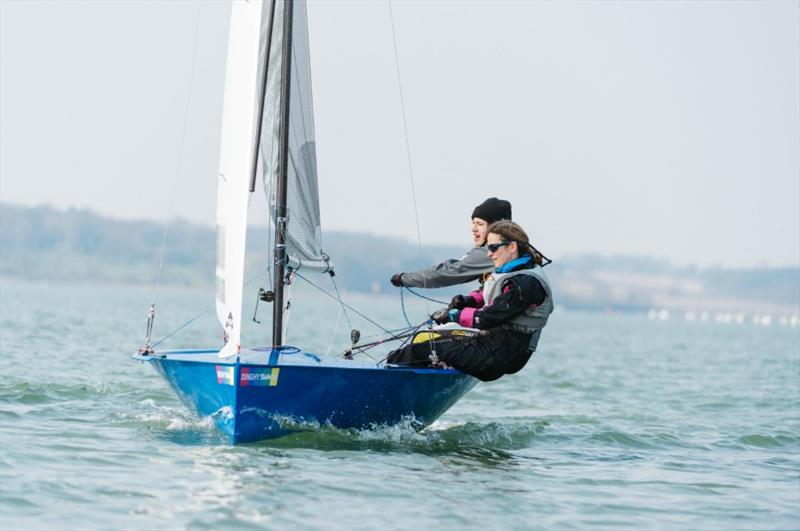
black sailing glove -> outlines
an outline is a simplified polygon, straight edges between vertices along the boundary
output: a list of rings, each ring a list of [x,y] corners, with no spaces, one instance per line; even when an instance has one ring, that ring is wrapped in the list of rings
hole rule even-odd
[[[444,308],[435,312],[429,317],[433,320],[438,324],[446,324],[449,320],[449,315],[448,317],[449,308]]]
[[[403,273],[397,273],[392,276],[390,280],[391,284],[396,287],[403,287],[404,285],[402,281],[402,277]]]
[[[460,294],[453,297],[448,307],[450,309],[455,309],[460,310],[467,306],[467,300],[465,296]]]

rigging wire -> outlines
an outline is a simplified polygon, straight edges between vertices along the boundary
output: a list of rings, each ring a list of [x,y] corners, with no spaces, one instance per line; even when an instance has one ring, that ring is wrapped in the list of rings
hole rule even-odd
[[[388,0],[400,100],[404,136],[418,243],[419,248],[422,249],[421,229],[419,219],[410,144],[408,133],[407,123],[394,19],[391,0]],[[172,184],[167,212],[171,212],[178,180],[182,174],[186,135],[196,62],[197,40],[199,29],[201,2],[198,0],[194,34],[192,56],[186,107],[185,107],[178,161],[178,169]],[[402,311],[409,328],[390,330],[371,319],[343,301],[334,278],[331,274],[332,283],[336,294],[335,296],[295,271],[294,274],[322,292],[338,301],[342,307],[338,317],[334,335],[338,329],[342,312],[352,330],[352,325],[346,307],[387,333],[394,336],[377,343],[398,339],[393,333],[401,330],[406,332],[411,329],[418,330],[425,322],[415,327],[410,322],[406,313],[402,288],[400,293]],[[170,221],[167,217],[163,230],[159,263],[154,284],[152,312],[160,282],[164,261]],[[215,307],[215,303],[184,323],[172,332],[155,342],[153,348],[173,336]],[[254,280],[265,273],[269,273],[268,277],[270,288],[273,289],[272,268],[273,260],[267,259],[268,268],[247,281],[244,285],[248,285]],[[415,292],[406,287],[411,294],[426,300],[446,304]],[[272,243],[272,231],[268,231],[268,254]],[[270,180],[266,195],[271,194],[273,182]],[[148,326],[148,338],[152,326],[151,322]]]
[[[331,352],[336,335],[338,331],[341,320],[341,317],[344,309],[342,307],[338,313],[336,323],[325,355],[328,356]]]
[[[174,174],[168,202],[168,207],[166,213],[167,217],[165,221],[163,230],[159,262],[154,283],[153,304],[155,304],[156,295],[158,290],[165,257],[167,237],[177,184],[182,173],[185,146],[186,142],[186,134],[193,89],[193,83],[195,71],[197,50],[197,39],[199,31],[199,26],[201,5],[201,1],[197,0],[197,5],[195,25],[194,30],[192,54],[188,86],[181,133],[181,140],[179,150],[177,173]]]
[[[337,298],[338,292],[334,295],[317,285],[295,271],[294,270],[291,274],[302,279],[328,296],[335,299],[341,304],[341,308],[334,333],[338,330],[339,323],[342,313],[346,314],[345,308],[348,308],[355,313],[370,322],[390,335],[407,330],[407,328],[396,329],[392,330],[387,329],[345,303],[340,297]],[[173,336],[186,327],[216,307],[216,302],[185,322],[177,328],[151,345],[151,349]],[[249,285],[267,272],[270,266],[266,269],[261,271],[246,281],[243,286]],[[291,306],[291,294],[287,302]],[[294,283],[290,281],[291,291]],[[365,338],[374,337],[377,335],[367,336]],[[347,321],[350,322],[348,316]]]
[[[178,159],[177,170],[172,179],[160,247],[158,265],[153,283],[151,303],[148,313],[148,318],[146,330],[145,344],[142,350],[146,352],[151,351],[153,347],[150,343],[155,316],[155,307],[165,258],[168,233],[177,185],[183,170],[183,156],[186,140],[186,133],[191,102],[196,60],[201,4],[200,0],[198,0],[196,14],[188,85],[186,103],[181,130],[181,138]]]
[[[185,322],[177,328],[151,345],[151,349],[163,342],[167,339],[173,336],[178,332],[216,307],[216,300],[213,304],[206,308],[196,315]],[[266,269],[253,276],[244,283],[245,287],[253,282],[266,272]]]
[[[195,316],[190,319],[173,331],[167,335],[163,337],[150,346],[154,348],[161,343],[173,336],[204,315],[216,307],[216,302],[215,302]]]
[[[352,332],[353,328],[351,321],[344,305],[344,302],[337,285],[335,279],[335,274],[331,271],[329,275],[331,279],[333,286],[335,290],[337,299],[341,306],[341,309],[344,314],[346,320],[349,328]],[[337,328],[338,326],[338,320],[337,322]]]
[[[387,333],[391,334],[392,332],[388,329],[365,315],[343,301],[338,299],[343,306],[349,309],[358,315],[382,330]],[[314,283],[299,273],[300,272],[295,271],[296,276],[300,278],[323,293],[332,298],[336,300],[336,296],[332,294],[323,288]]]
[[[345,308],[349,309],[385,332],[389,337],[370,343],[364,344],[353,348],[359,353],[364,353],[372,359],[364,350],[395,340],[407,338],[412,336],[423,326],[430,321],[427,320],[418,325],[410,325],[407,327],[395,329],[388,329],[368,317],[346,303],[340,298],[314,283],[296,271],[292,271],[292,275],[300,278],[326,295],[339,301],[342,307],[337,318],[336,328],[334,330],[334,336],[338,328],[342,313],[346,313]],[[210,311],[215,308],[216,302],[188,320],[168,334],[151,345],[152,349],[172,337]],[[243,285],[248,286],[262,275],[266,273],[266,269],[249,278]],[[365,339],[383,335],[382,333],[369,336],[365,336]],[[328,352],[332,347],[333,339],[332,337]],[[378,360],[379,363],[385,360]]]
[[[397,77],[401,108],[402,120],[411,188],[419,250],[422,250],[422,241],[417,202],[414,181],[413,167],[411,155],[411,151],[407,125],[406,111],[405,107],[401,74],[399,62],[399,57],[396,34],[395,25],[391,0],[387,0],[389,11],[392,33],[392,37]],[[432,334],[429,334],[431,351],[434,358],[436,357],[435,346],[432,338]],[[401,289],[401,303],[404,316],[409,323],[408,318],[405,313]],[[429,304],[426,301],[426,313],[431,313]],[[424,281],[423,287],[427,288],[427,281]]]
[[[410,143],[408,133],[401,74],[399,63],[399,58],[393,13],[391,0],[387,0],[389,11],[392,33],[393,45],[400,100],[403,128],[406,150],[414,210],[416,228],[419,248],[422,249],[422,242],[415,188]]]

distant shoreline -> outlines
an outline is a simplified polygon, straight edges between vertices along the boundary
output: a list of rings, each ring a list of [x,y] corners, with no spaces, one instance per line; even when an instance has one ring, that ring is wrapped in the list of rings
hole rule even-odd
[[[645,256],[614,256],[579,255],[559,258],[546,270],[554,286],[556,303],[564,308],[609,312],[633,312],[664,311],[740,315],[766,314],[791,317],[800,313],[800,267],[742,269],[702,268],[694,266],[676,266],[667,261]],[[163,227],[155,222],[114,220],[83,210],[60,211],[49,207],[24,207],[2,203],[0,207],[0,281],[19,279],[30,282],[104,284],[147,287],[153,285],[158,267]],[[459,258],[467,249],[454,246],[430,246],[420,249],[415,243],[363,233],[325,232],[326,251],[337,265],[337,285],[348,292],[370,294],[392,294],[397,290],[388,283],[393,273],[415,270],[438,263],[447,258]],[[200,288],[213,286],[216,237],[211,229],[182,222],[171,224],[160,284],[164,286]],[[264,239],[253,234],[246,259],[248,276],[265,269]],[[459,287],[429,292],[443,301],[459,291]]]

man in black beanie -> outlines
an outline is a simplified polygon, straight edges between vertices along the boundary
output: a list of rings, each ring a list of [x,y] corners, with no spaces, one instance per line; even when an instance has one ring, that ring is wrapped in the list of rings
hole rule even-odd
[[[472,281],[481,278],[483,274],[494,270],[494,263],[489,257],[485,247],[488,226],[494,222],[503,219],[512,219],[510,202],[492,197],[487,199],[472,211],[472,238],[475,246],[459,260],[449,259],[435,266],[414,272],[398,273],[392,276],[390,281],[395,286],[400,287],[404,286],[420,288],[438,288],[456,285]]]
[[[473,210],[471,218],[473,219],[478,218],[484,220],[489,224],[503,219],[512,220],[511,213],[511,205],[508,201],[492,197],[487,199]]]

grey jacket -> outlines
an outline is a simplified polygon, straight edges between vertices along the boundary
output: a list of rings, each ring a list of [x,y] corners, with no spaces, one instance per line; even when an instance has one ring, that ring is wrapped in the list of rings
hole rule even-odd
[[[494,271],[494,263],[489,257],[485,246],[473,248],[459,260],[449,259],[435,266],[414,272],[403,273],[401,279],[404,285],[419,288],[439,288],[466,283],[478,279],[485,273]]]

